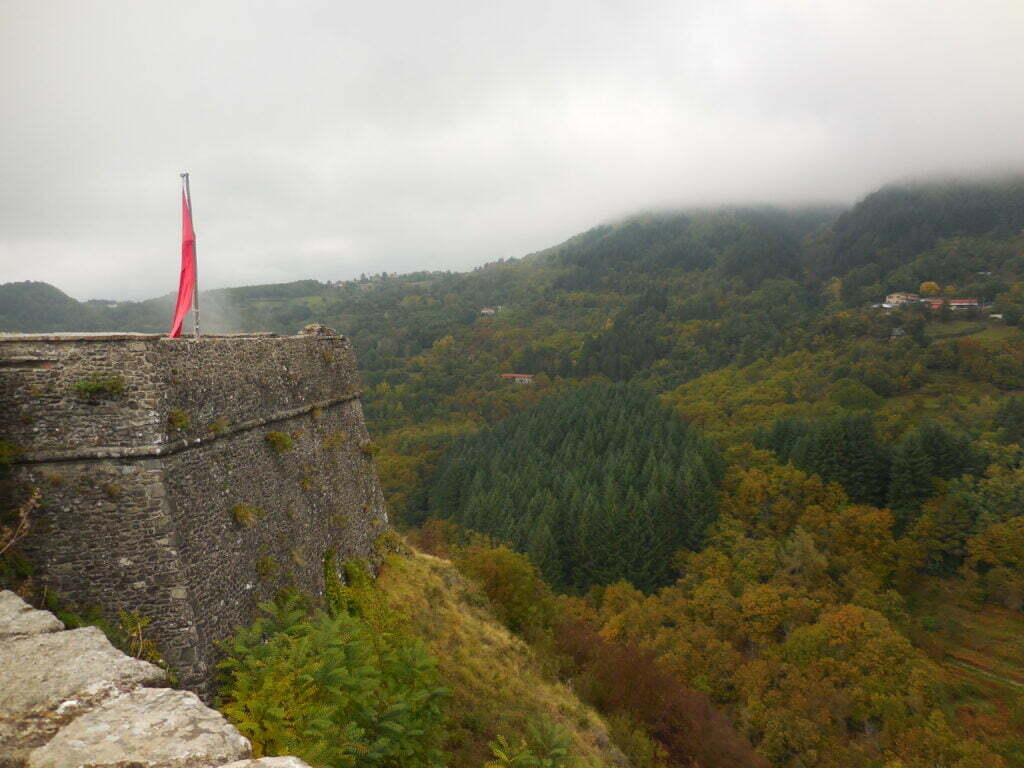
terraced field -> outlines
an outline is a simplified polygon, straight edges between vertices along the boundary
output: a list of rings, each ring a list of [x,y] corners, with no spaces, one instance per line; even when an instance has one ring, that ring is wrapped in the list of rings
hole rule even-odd
[[[931,583],[916,596],[916,613],[922,617],[914,639],[939,663],[955,693],[953,714],[972,735],[1000,751],[1012,768],[1024,768],[1024,614],[993,606],[978,607],[951,582],[937,580]]]

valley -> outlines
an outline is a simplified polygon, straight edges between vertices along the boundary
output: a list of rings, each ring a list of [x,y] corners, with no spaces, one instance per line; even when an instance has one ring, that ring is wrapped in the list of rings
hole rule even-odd
[[[726,208],[646,213],[596,227],[548,250],[458,273],[381,274],[344,282],[303,281],[204,292],[210,330],[292,332],[309,322],[326,324],[352,339],[364,383],[363,404],[387,508],[415,550],[390,554],[378,580],[406,634],[436,659],[437,682],[449,691],[450,724],[436,726],[431,746],[452,756],[451,765],[520,768],[623,764],[644,768],[723,765],[1024,768],[1024,299],[1024,180],[892,185],[848,208]],[[0,285],[0,331],[164,331],[172,299],[133,303],[76,302],[48,284]],[[958,314],[920,304],[878,309],[887,293],[920,291],[932,282],[943,296],[976,298],[979,307]]]

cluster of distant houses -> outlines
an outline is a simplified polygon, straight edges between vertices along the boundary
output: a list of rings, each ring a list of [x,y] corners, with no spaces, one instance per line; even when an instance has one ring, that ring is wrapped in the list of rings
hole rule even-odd
[[[389,280],[396,277],[398,273],[393,273],[381,272],[383,273],[366,276],[364,273],[359,279],[343,280],[326,280],[324,284],[328,287],[339,289],[353,287],[359,290],[366,291],[379,287]]]
[[[532,384],[534,381],[534,374],[518,373],[500,373],[501,378],[516,384]]]
[[[887,295],[883,303],[875,306],[884,309],[890,309],[912,304],[923,304],[934,310],[939,310],[946,306],[951,310],[957,312],[976,311],[980,309],[979,300],[972,298],[921,297],[919,294],[907,292],[895,292]]]

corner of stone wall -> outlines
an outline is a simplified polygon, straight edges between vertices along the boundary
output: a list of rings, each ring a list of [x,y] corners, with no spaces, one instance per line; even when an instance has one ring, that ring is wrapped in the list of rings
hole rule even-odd
[[[152,621],[149,632],[185,687],[208,697],[219,643],[256,616],[258,605],[288,581],[316,593],[322,590],[322,556],[328,549],[344,557],[372,557],[374,539],[388,524],[380,486],[368,451],[369,439],[359,399],[359,377],[351,341],[325,326],[308,326],[295,336],[251,335],[172,339],[150,335],[27,337],[0,343],[0,435],[28,424],[24,451],[11,472],[18,482],[44,491],[30,533],[19,546],[36,569],[36,581],[78,607],[97,607],[115,621],[119,610],[136,611]],[[124,388],[117,396],[83,400],[75,387],[92,376],[122,376]],[[286,436],[291,447],[276,453],[266,439],[271,432]],[[236,507],[250,509],[249,520],[237,520]]]

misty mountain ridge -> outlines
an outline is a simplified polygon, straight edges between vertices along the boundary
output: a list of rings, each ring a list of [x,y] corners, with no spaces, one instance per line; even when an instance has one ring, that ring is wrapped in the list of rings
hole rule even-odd
[[[628,293],[631,287],[617,284],[621,268],[650,275],[704,271],[724,281],[736,281],[748,291],[771,278],[820,281],[862,270],[890,272],[943,239],[957,237],[1006,237],[1024,229],[1024,175],[988,181],[949,180],[892,184],[872,193],[851,208],[829,205],[797,207],[743,206],[645,211],[594,227],[552,247],[519,258],[493,262],[464,273],[418,272],[366,281],[321,282],[313,279],[210,290],[201,292],[202,329],[208,332],[291,331],[305,322],[331,321],[331,305],[387,285],[389,294],[404,287],[414,293],[439,282],[457,289],[469,288],[483,305],[509,300],[503,278],[539,267],[557,272],[549,286],[557,290],[595,290],[612,285]],[[76,300],[48,283],[29,281],[0,285],[0,332],[85,331],[165,332],[173,307],[174,293],[141,301]]]

